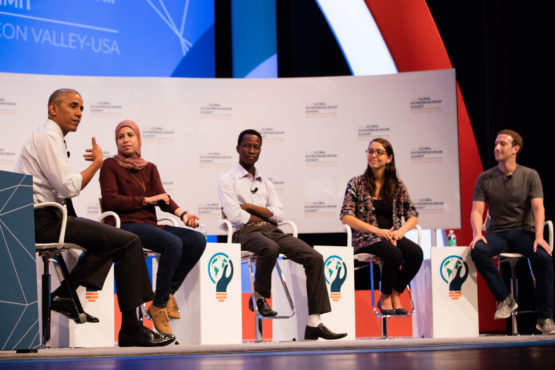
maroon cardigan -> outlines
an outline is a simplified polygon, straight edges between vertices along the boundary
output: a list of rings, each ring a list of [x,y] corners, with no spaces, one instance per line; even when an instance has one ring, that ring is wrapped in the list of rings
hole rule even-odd
[[[144,197],[165,193],[157,168],[154,164],[149,162],[144,168],[139,171],[131,170],[126,169],[119,165],[116,160],[112,158],[107,158],[104,162],[100,172],[100,182],[103,207],[103,211],[114,211],[119,215],[122,223],[145,223],[153,225],[157,224],[155,205],[143,205]],[[166,205],[163,201],[157,204],[163,211],[172,213],[180,207],[170,198],[170,204]],[[135,178],[142,174],[145,184],[145,190]]]

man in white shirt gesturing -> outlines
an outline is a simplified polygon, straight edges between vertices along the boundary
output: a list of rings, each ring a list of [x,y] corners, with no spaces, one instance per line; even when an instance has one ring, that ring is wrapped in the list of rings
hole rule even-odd
[[[100,290],[113,262],[115,265],[115,276],[119,306],[122,313],[122,323],[119,335],[119,346],[161,346],[169,344],[176,339],[172,336],[162,336],[142,326],[136,317],[136,307],[154,298],[144,259],[141,242],[134,234],[101,223],[70,215],[67,221],[65,237],[66,242],[78,244],[87,251],[71,272],[72,287],[73,291],[80,285],[95,290]],[[68,204],[68,214],[71,214],[71,198],[76,197],[101,167],[103,162],[102,150],[92,137],[92,148],[86,151],[83,159],[92,162],[83,172],[73,172],[70,167],[64,137],[70,132],[75,132],[80,123],[84,107],[82,97],[77,91],[70,89],[59,89],[52,93],[48,102],[48,119],[31,137],[24,146],[16,165],[16,171],[33,176],[33,193],[34,203],[55,202]],[[61,215],[58,210],[50,207],[35,210],[35,237],[37,242],[45,243],[57,241],[61,225]],[[72,319],[76,319],[78,314],[66,288],[62,286],[52,293],[51,309],[67,316]],[[87,322],[98,322],[97,318],[86,313]]]

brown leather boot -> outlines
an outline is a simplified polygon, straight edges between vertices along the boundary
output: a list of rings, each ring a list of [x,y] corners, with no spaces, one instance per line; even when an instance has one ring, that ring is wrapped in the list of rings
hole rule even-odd
[[[175,298],[173,294],[169,294],[169,299],[167,303],[167,309],[168,317],[171,319],[179,319],[181,318],[178,306],[176,302]]]
[[[152,319],[156,329],[160,334],[171,335],[172,331],[169,320],[167,310],[166,308],[160,308],[153,305],[155,304],[151,304],[147,311],[149,315]]]

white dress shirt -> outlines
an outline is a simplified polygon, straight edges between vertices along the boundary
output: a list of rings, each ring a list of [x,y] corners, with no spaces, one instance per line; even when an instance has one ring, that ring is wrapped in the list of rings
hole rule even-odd
[[[283,206],[280,201],[274,186],[270,180],[264,177],[255,169],[255,178],[238,163],[220,178],[218,184],[218,196],[226,217],[232,224],[235,231],[238,230],[247,223],[251,215],[247,212],[241,209],[240,205],[244,203],[249,203],[269,209],[274,214],[269,220],[277,224],[283,220]]]
[[[64,137],[63,133],[58,124],[51,120],[48,120],[34,132],[23,148],[15,166],[15,171],[21,173],[33,176],[33,193],[34,203],[40,203],[54,201],[63,203],[65,198],[72,198],[76,196],[80,193],[82,181],[82,177],[80,173],[73,173],[69,165]]]

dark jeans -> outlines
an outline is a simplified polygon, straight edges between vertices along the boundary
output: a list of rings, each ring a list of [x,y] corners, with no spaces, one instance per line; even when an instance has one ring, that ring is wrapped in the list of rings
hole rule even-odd
[[[156,283],[156,289],[154,302],[155,306],[165,308],[170,294],[174,294],[180,287],[187,275],[198,261],[205,250],[206,240],[202,234],[196,231],[181,227],[165,226],[165,228],[143,223],[122,223],[121,228],[139,236],[143,246],[160,254]]]
[[[83,286],[96,290],[100,290],[113,263],[115,263],[115,278],[118,294],[119,307],[122,312],[134,309],[138,306],[153,299],[153,294],[139,238],[135,235],[120,229],[83,218],[77,218],[69,216],[67,221],[65,241],[77,244],[86,250],[85,254],[80,258],[70,274],[74,284]],[[44,243],[57,242],[61,225],[61,214],[57,210],[49,208],[35,210],[35,233],[36,241]]]
[[[536,236],[533,232],[521,230],[509,230],[486,234],[487,244],[481,241],[477,242],[471,252],[471,256],[475,264],[477,269],[483,277],[496,300],[501,301],[509,296],[509,291],[492,258],[497,255],[504,252],[514,252],[522,254],[529,258],[531,262],[533,271],[536,278],[536,290],[535,299],[537,314],[538,318],[551,318],[553,315],[553,264],[552,257],[540,246],[534,254],[533,249],[533,244]]]
[[[303,241],[285,233],[276,226],[269,223],[265,223],[261,226],[246,225],[234,234],[233,240],[241,244],[241,249],[253,252],[257,255],[255,279],[255,291],[268,299],[271,294],[271,274],[280,253],[297,263],[302,264],[305,270],[309,314],[319,314],[330,312],[331,308],[324,275],[323,256]]]
[[[419,245],[406,238],[403,238],[397,241],[397,246],[394,245],[387,241],[380,241],[357,249],[355,253],[370,253],[379,257],[383,260],[383,264],[381,276],[381,292],[390,295],[394,289],[401,294],[416,274],[421,266],[423,258],[423,252]]]

